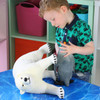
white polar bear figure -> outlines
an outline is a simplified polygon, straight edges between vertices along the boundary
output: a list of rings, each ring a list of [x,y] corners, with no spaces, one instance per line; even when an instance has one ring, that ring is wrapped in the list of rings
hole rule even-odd
[[[56,55],[52,54],[52,55],[46,58],[42,59],[43,55],[43,54],[48,53],[50,53],[50,46],[48,44],[44,44],[46,45],[41,46],[38,50],[28,53],[20,57],[15,63],[13,67],[13,74],[15,81],[15,83],[17,87],[20,91],[21,94],[24,94],[25,92],[32,93],[46,93],[56,95],[60,98],[64,98],[64,91],[62,87],[58,87],[47,83],[44,81],[43,82],[43,78],[51,77],[51,78],[55,80],[56,78],[54,72],[55,71],[44,70],[47,69],[51,64],[55,64],[57,61]]]

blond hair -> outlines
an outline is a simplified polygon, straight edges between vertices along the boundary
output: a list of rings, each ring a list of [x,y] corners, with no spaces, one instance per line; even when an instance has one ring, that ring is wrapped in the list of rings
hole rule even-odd
[[[67,1],[68,0],[41,0],[39,4],[40,8],[39,9],[39,16],[42,17],[44,16],[44,13],[45,11],[56,10],[62,6],[66,6],[69,10],[69,5]]]

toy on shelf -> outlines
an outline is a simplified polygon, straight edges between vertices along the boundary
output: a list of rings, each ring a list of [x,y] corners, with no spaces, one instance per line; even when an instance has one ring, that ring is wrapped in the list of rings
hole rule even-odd
[[[80,5],[76,4],[74,4],[70,6],[71,11],[72,10],[75,9],[79,9]]]
[[[83,20],[87,23],[88,23],[88,6],[85,5],[73,4],[69,6],[71,7],[70,8],[75,15],[76,13],[78,17]]]

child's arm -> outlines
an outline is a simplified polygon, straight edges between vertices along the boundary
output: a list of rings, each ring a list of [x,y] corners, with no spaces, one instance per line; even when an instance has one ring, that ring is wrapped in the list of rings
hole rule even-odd
[[[93,41],[90,42],[86,44],[86,45],[82,47],[78,46],[75,45],[70,42],[69,43],[70,45],[65,44],[61,43],[62,47],[59,48],[63,50],[60,52],[65,53],[67,54],[63,57],[69,56],[67,55],[78,53],[76,54],[87,55],[92,54],[94,51],[94,45]]]

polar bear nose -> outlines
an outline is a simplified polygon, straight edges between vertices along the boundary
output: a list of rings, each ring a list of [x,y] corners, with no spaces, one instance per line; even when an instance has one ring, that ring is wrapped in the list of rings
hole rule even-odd
[[[25,82],[29,79],[25,77],[24,80]]]

